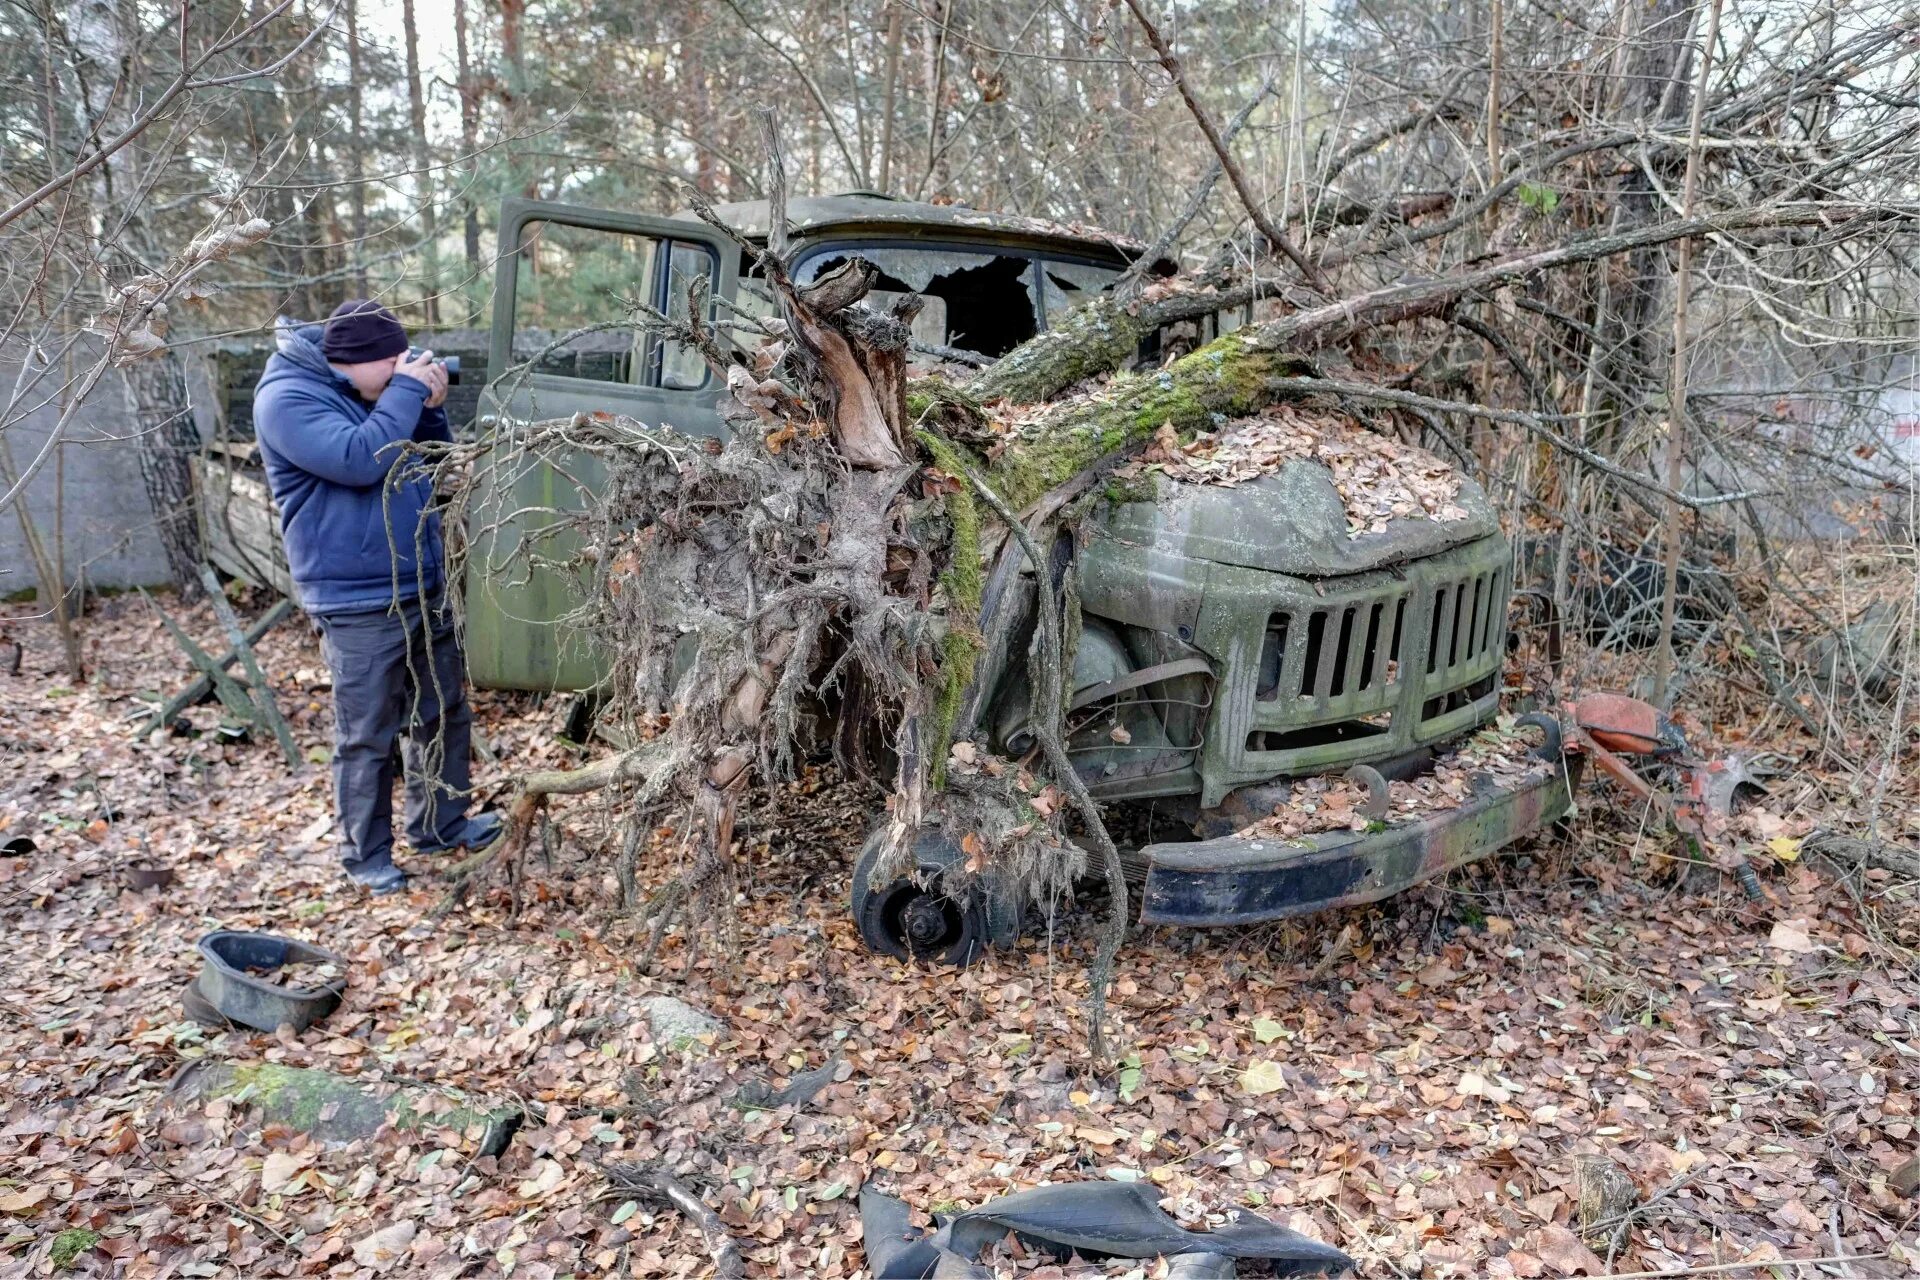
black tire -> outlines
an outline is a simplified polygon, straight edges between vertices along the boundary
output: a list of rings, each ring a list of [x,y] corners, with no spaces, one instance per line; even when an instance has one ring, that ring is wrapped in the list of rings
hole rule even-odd
[[[960,850],[937,833],[924,834],[915,845],[918,874],[883,885],[870,884],[871,872],[880,855],[883,831],[876,831],[864,844],[853,872],[851,911],[864,943],[874,953],[960,968],[979,959],[990,945],[1008,945],[1019,937],[1019,912],[1004,896],[977,885],[955,897],[941,886],[946,871],[960,862]]]

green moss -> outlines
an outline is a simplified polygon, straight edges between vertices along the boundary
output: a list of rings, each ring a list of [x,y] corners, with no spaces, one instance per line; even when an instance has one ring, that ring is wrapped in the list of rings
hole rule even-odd
[[[908,421],[917,429],[931,429],[965,437],[984,427],[986,416],[978,399],[938,376],[911,380],[905,394]]]
[[[1181,434],[1212,428],[1218,420],[1251,414],[1279,396],[1272,380],[1301,372],[1307,364],[1300,357],[1250,348],[1239,334],[1229,334],[1158,371],[1117,376],[1099,396],[1066,404],[1012,441],[996,461],[989,476],[1012,507],[1022,509],[1109,454],[1143,441],[1168,423]]]
[[[1151,503],[1157,499],[1156,485],[1149,473],[1124,479],[1118,478],[1109,480],[1102,493],[1104,500],[1112,504],[1141,503]]]
[[[983,646],[977,626],[970,622],[963,625],[951,625],[941,644],[940,685],[932,711],[928,738],[932,759],[931,780],[936,790],[943,789],[946,781],[946,766],[952,744],[952,735],[966,691],[971,684]]]
[[[324,1072],[268,1063],[243,1063],[231,1065],[233,1085],[227,1096],[254,1102],[292,1128],[307,1130],[318,1124],[329,1102],[338,1102],[343,1091],[357,1092],[348,1082]]]
[[[251,1103],[272,1120],[305,1133],[361,1131],[369,1135],[384,1122],[403,1132],[442,1127],[463,1132],[497,1123],[515,1112],[513,1107],[479,1108],[464,1105],[427,1115],[405,1092],[383,1099],[359,1082],[321,1070],[296,1068],[270,1063],[242,1063],[229,1065],[230,1083],[217,1092],[233,1101]]]
[[[936,789],[944,787],[946,762],[961,703],[972,682],[984,642],[977,624],[985,582],[980,553],[980,511],[975,493],[963,479],[960,491],[947,495],[946,508],[951,526],[948,567],[939,577],[948,605],[947,631],[941,643],[940,688],[936,696],[927,741],[932,763],[931,778]],[[978,468],[954,445],[932,432],[922,431],[918,438],[941,469],[956,477]]]
[[[50,1259],[56,1269],[63,1270],[70,1268],[80,1256],[93,1248],[102,1238],[99,1232],[85,1228],[67,1228],[54,1237],[50,1252]]]

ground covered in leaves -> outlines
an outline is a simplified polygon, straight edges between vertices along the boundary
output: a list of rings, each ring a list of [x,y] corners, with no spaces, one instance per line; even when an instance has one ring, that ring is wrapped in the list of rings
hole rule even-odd
[[[1914,1273],[1913,1202],[1888,1190],[1887,1174],[1913,1153],[1920,1016],[1914,888],[1875,871],[1848,881],[1785,855],[1762,875],[1770,899],[1751,905],[1715,878],[1694,894],[1679,885],[1655,825],[1592,793],[1574,832],[1375,909],[1283,928],[1135,934],[1122,956],[1113,1006],[1121,1063],[1093,1072],[1083,1058],[1086,928],[1062,919],[1053,940],[957,973],[918,970],[862,952],[844,908],[848,866],[873,798],[817,773],[792,786],[780,825],[749,814],[738,913],[726,932],[673,933],[644,973],[645,933],[617,911],[597,800],[563,807],[550,866],[534,858],[517,921],[497,885],[439,921],[431,880],[401,899],[363,899],[338,877],[329,843],[325,667],[302,624],[282,626],[261,648],[309,765],[290,772],[271,744],[126,732],[138,696],[184,683],[173,646],[142,602],[120,598],[88,618],[89,683],[68,688],[46,627],[8,621],[27,649],[23,674],[0,678],[0,843],[29,838],[0,860],[8,981],[0,1001],[0,1271],[141,1276],[699,1276],[711,1265],[702,1236],[673,1210],[613,1188],[621,1167],[663,1168],[700,1192],[738,1239],[754,1276],[855,1276],[863,1267],[856,1193],[873,1182],[928,1214],[1051,1180],[1149,1179],[1189,1222],[1242,1205],[1347,1249],[1370,1276],[1529,1276],[1680,1270],[1778,1258],[1867,1258],[1775,1275]],[[474,1133],[429,1125],[331,1149],[237,1101],[170,1103],[168,1080],[196,1059],[323,1068],[360,1081],[442,1086],[525,1105],[529,1118],[501,1156],[478,1156]],[[208,1033],[180,1017],[198,938],[215,927],[273,929],[344,952],[351,965],[340,1010],[303,1034]],[[490,752],[520,768],[569,761],[549,707],[481,694],[480,723]],[[1597,1158],[1630,1178],[1641,1206],[1609,1231],[1581,1240],[1577,1167]],[[831,1083],[805,1108],[753,1109],[738,1094],[835,1061]],[[654,996],[673,996],[717,1019],[719,1031],[656,1039],[644,1010]],[[135,892],[125,870],[142,859],[177,871],[171,887]],[[210,648],[217,631],[203,608],[181,615]]]

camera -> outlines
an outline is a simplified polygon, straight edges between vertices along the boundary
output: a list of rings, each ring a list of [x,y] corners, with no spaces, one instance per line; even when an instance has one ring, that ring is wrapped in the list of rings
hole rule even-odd
[[[446,372],[449,387],[460,385],[461,359],[457,356],[448,356],[438,359],[437,363],[441,364]],[[410,347],[407,354],[409,359],[417,358],[421,353],[422,348]]]

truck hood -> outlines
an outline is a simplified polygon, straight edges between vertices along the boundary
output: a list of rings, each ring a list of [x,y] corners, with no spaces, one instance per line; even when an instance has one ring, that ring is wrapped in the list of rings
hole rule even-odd
[[[1187,483],[1155,475],[1155,500],[1112,502],[1094,522],[1093,535],[1194,560],[1275,572],[1301,578],[1337,577],[1367,572],[1425,557],[1499,532],[1499,523],[1479,485],[1463,476],[1455,503],[1467,513],[1464,518],[1442,521],[1419,517],[1392,519],[1382,531],[1349,536],[1346,509],[1326,467],[1310,460],[1294,460],[1265,475],[1234,487]]]

